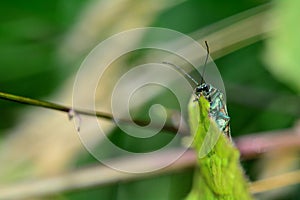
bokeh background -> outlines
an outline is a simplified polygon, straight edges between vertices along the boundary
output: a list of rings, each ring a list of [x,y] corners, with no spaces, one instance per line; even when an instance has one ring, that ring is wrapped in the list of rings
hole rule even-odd
[[[149,1],[117,0],[113,1],[105,0],[70,1],[66,0],[41,1],[35,0],[22,1],[18,0],[0,2],[0,79],[1,91],[72,106],[72,89],[76,73],[87,54],[100,42],[112,35],[133,28],[152,26],[172,29],[188,35],[202,44],[204,40],[209,40],[211,55],[219,69],[226,87],[228,108],[231,118],[231,130],[234,138],[259,134],[266,132],[271,136],[265,143],[272,143],[272,135],[276,138],[284,129],[286,134],[292,135],[300,115],[300,66],[300,50],[299,1],[295,0],[278,1],[252,0],[239,1],[235,0],[224,1],[218,0],[157,0]],[[66,174],[92,168],[101,165],[82,145],[73,124],[69,121],[66,113],[40,108],[35,108],[12,102],[0,100],[1,119],[0,126],[0,188],[8,188],[8,194],[20,183],[31,185],[34,181],[48,179],[52,177],[62,177],[62,181]],[[105,184],[68,188],[29,199],[169,199],[183,199],[188,193],[192,185],[193,173],[193,165],[173,171],[167,170],[159,175],[148,175],[142,178],[120,178]],[[292,148],[274,148],[262,155],[244,159],[242,163],[249,180],[253,181],[299,169],[299,145]],[[150,54],[145,50],[126,55],[117,60],[101,82],[108,89],[97,91],[98,110],[110,112],[109,96],[113,83],[127,70],[138,63],[159,62],[163,59],[163,51]],[[167,143],[174,136],[162,133],[146,142],[130,138],[108,121],[103,121],[109,133],[109,138],[118,146],[137,152],[149,151]],[[148,120],[148,108],[153,103],[162,102],[172,110],[177,109],[173,96],[166,92],[161,92],[155,97],[134,108],[131,114],[139,119]],[[299,199],[299,183],[255,194],[259,199]],[[95,147],[103,151],[109,151],[101,147],[101,139],[95,142]],[[25,198],[24,193],[14,199]],[[294,138],[299,141],[299,131]],[[91,133],[90,140],[94,139]],[[113,47],[107,51],[113,51]]]

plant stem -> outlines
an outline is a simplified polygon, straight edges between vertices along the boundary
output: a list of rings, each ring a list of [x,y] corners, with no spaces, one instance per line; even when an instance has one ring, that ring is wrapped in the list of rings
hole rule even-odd
[[[70,113],[70,111],[72,111],[77,114],[80,114],[90,116],[94,116],[105,119],[113,121],[117,121],[121,123],[132,124],[134,123],[141,126],[144,126],[148,124],[146,121],[133,119],[134,120],[126,119],[115,119],[112,114],[98,111],[95,111],[81,110],[67,106],[62,105],[46,101],[38,100],[26,97],[11,94],[2,92],[0,92],[0,99],[11,101],[23,104],[31,105],[32,106],[43,107],[49,109]],[[172,126],[174,125],[169,125],[165,124],[162,129],[163,130],[167,132],[172,134],[176,134],[178,131],[178,127]],[[151,128],[155,128],[160,126],[154,125],[150,126]]]

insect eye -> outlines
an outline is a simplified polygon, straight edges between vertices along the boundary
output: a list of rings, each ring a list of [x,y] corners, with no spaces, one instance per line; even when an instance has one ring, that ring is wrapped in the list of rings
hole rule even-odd
[[[201,87],[197,87],[196,90],[197,93],[199,93],[203,90],[202,89]]]
[[[203,87],[203,91],[204,90],[207,92],[209,92],[209,87],[210,86],[206,85]]]
[[[202,85],[196,88],[196,92],[199,93],[204,91],[205,92],[209,92],[209,85],[203,84],[205,85]]]
[[[209,92],[209,86],[206,84],[202,85],[199,89],[199,91]]]

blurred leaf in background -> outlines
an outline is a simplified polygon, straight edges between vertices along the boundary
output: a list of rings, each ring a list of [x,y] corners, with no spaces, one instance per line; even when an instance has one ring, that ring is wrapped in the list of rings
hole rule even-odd
[[[270,34],[271,38],[267,43],[267,47],[264,59],[267,64],[268,68],[273,75],[280,81],[284,83],[299,94],[300,94],[300,81],[299,77],[300,73],[300,66],[299,68],[300,59],[299,55],[300,49],[300,37],[299,39],[300,31],[299,22],[300,14],[298,10],[300,6],[300,2],[296,0],[287,0],[285,1],[275,1],[274,9],[272,11],[270,15],[270,24],[266,24],[266,26],[275,26],[276,30]]]
[[[56,0],[44,2],[36,0],[22,1],[23,0],[5,1],[0,2],[1,21],[0,26],[0,79],[1,91],[4,91],[26,96],[30,96],[38,98],[49,94],[55,90],[67,75],[66,67],[61,65],[57,59],[57,48],[60,44],[65,33],[73,22],[76,20],[76,16],[81,8],[88,1],[83,2],[78,0],[72,1],[72,4],[66,3],[69,1],[58,1]],[[18,116],[16,108],[20,108],[21,105],[0,101],[1,113],[6,116],[4,121],[0,121],[0,128],[8,128],[13,125],[14,121]]]

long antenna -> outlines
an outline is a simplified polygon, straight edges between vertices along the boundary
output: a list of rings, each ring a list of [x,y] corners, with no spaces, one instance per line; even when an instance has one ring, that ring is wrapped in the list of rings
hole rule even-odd
[[[172,63],[163,61],[162,63],[165,64],[169,65],[176,68],[177,69],[183,74],[194,82],[196,85],[197,86],[200,84],[193,78],[184,70],[180,67]]]
[[[200,83],[203,84],[204,82],[204,75],[206,67],[210,52],[209,48],[208,43],[206,40],[205,42],[207,53],[204,66],[203,69],[201,81]]]

